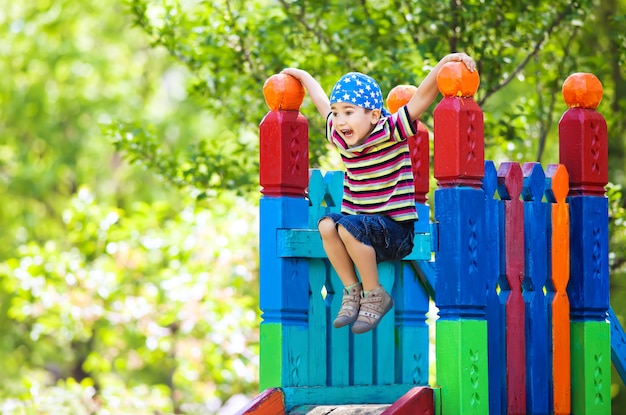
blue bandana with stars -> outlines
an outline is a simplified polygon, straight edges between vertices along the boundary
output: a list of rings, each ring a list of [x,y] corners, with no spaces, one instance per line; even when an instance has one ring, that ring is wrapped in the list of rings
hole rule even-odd
[[[383,99],[380,87],[374,79],[364,74],[357,72],[350,72],[340,78],[333,88],[330,97],[330,104],[341,102],[346,103],[350,103],[368,109],[377,109],[383,111]]]

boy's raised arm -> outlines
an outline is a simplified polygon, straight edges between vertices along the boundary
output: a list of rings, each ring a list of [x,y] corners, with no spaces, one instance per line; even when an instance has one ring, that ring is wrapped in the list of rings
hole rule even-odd
[[[287,68],[280,72],[282,73],[291,75],[300,81],[312,100],[321,115],[325,119],[331,111],[329,99],[319,83],[307,72],[303,70],[294,68]]]
[[[410,117],[412,121],[417,121],[425,110],[430,106],[437,96],[438,90],[436,79],[439,71],[446,62],[457,61],[464,62],[468,69],[473,72],[477,67],[473,59],[465,53],[453,53],[446,56],[438,62],[418,87],[416,91],[407,106]]]

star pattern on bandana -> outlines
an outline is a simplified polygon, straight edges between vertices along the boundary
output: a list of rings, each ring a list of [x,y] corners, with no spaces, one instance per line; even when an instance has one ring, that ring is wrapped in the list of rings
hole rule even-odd
[[[382,109],[383,103],[382,93],[378,84],[373,78],[358,72],[352,72],[343,76],[335,85],[331,93],[330,99],[330,103],[342,102],[351,103],[369,109]]]

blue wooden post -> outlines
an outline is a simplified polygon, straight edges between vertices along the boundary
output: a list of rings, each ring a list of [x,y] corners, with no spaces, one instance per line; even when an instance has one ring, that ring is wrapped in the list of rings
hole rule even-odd
[[[526,329],[527,413],[532,414],[549,414],[550,403],[546,385],[550,384],[550,357],[548,317],[546,311],[546,302],[543,290],[548,274],[548,244],[546,228],[547,224],[548,205],[542,201],[546,180],[544,171],[539,163],[524,163],[522,168],[524,179],[522,195],[524,202],[525,263],[524,298],[526,310]]]

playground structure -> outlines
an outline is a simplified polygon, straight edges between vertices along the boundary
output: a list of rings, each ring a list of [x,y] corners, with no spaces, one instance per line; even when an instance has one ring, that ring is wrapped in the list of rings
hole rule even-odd
[[[343,172],[308,170],[308,123],[298,109],[273,106],[260,125],[260,180],[263,196],[260,202],[260,305],[262,310],[260,372],[261,394],[239,413],[244,414],[304,413],[315,406],[384,404],[384,414],[610,414],[611,359],[624,379],[625,335],[609,305],[608,202],[604,192],[608,179],[607,128],[603,116],[595,110],[602,97],[595,86],[581,83],[574,94],[564,95],[569,108],[559,122],[560,165],[504,162],[497,169],[493,162],[484,160],[483,113],[472,97],[446,92],[434,111],[434,219],[431,223],[427,202],[430,174],[429,133],[422,127],[409,141],[415,181],[415,198],[419,216],[413,252],[401,262],[379,264],[380,283],[394,296],[395,306],[374,331],[356,336],[348,328],[334,329],[331,323],[341,304],[342,285],[326,258],[315,223],[326,211],[340,211],[343,188]],[[436,385],[429,385],[429,330],[425,316],[433,299],[439,311],[436,323]]]

